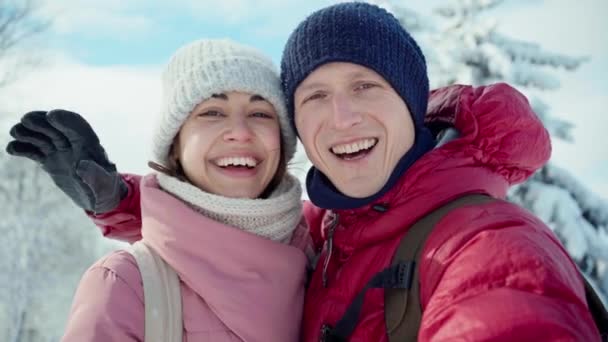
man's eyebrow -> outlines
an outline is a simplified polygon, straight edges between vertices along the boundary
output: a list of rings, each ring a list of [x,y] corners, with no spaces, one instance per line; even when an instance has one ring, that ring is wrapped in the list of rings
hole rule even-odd
[[[303,86],[298,87],[298,90],[303,91],[309,90],[312,89],[319,88],[324,86],[324,83],[318,82],[312,82],[312,83],[301,85]]]
[[[368,72],[357,70],[359,71],[354,71],[348,74],[347,77],[352,80],[354,79],[361,78],[365,78],[370,76],[370,73]]]

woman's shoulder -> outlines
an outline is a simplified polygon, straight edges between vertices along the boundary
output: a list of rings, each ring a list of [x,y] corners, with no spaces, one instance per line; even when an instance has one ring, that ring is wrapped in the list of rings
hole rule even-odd
[[[82,277],[74,297],[71,311],[62,341],[143,341],[144,329],[144,310],[143,289],[138,268],[134,258],[126,251],[122,250],[113,252],[104,257],[91,266]]]
[[[99,260],[88,269],[83,277],[97,278],[100,284],[112,285],[122,287],[129,288],[143,304],[143,285],[141,275],[136,261],[133,255],[126,250],[116,250],[108,254]]]

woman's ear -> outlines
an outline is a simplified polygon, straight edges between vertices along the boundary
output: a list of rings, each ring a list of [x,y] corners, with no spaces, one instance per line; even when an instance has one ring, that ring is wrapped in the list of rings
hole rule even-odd
[[[177,170],[178,169],[179,161],[178,153],[173,150],[170,152],[168,160],[169,164],[168,166],[173,170]]]
[[[176,136],[170,148],[168,160],[169,161],[169,165],[168,166],[173,170],[178,170],[179,162],[179,153],[180,149],[179,140],[179,136]]]

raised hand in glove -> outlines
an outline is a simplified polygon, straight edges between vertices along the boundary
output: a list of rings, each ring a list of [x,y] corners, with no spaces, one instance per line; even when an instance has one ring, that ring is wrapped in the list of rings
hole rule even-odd
[[[41,166],[51,177],[57,186],[73,200],[79,207],[97,214],[105,213],[115,209],[128,192],[128,188],[117,172],[114,164],[110,162],[96,134],[86,120],[78,114],[63,110],[54,110],[49,112],[39,111],[29,112],[22,117],[21,121],[11,129],[10,134],[14,139],[7,145],[6,150],[10,155],[25,157],[38,162]]]

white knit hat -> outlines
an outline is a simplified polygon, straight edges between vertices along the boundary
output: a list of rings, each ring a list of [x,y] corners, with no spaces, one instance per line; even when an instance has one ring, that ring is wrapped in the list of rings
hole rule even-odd
[[[296,147],[296,137],[290,126],[278,73],[272,61],[256,49],[228,40],[203,39],[190,43],[180,48],[171,58],[163,73],[162,82],[162,105],[159,118],[152,142],[153,146],[152,156],[155,161],[165,166],[169,165],[168,159],[171,145],[175,137],[193,109],[200,103],[215,94],[233,91],[245,92],[260,95],[275,107],[279,120],[283,139],[283,147],[287,162],[292,158]]]

